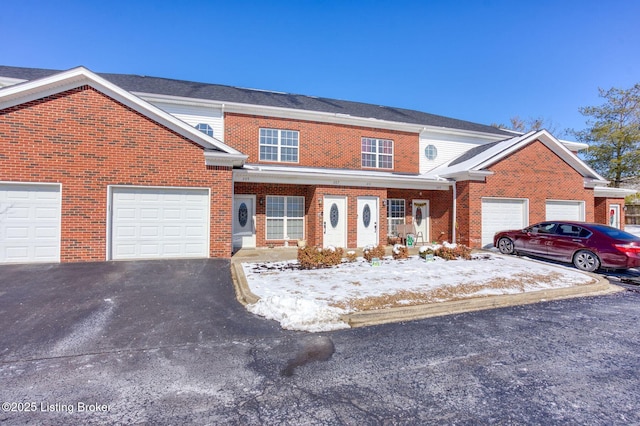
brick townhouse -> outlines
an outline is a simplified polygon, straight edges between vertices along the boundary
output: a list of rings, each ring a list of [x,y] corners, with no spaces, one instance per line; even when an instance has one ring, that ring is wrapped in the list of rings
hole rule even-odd
[[[490,244],[494,232],[548,219],[576,219],[624,226],[622,210],[626,191],[607,187],[607,182],[575,155],[587,145],[559,140],[545,130],[523,134],[417,111],[307,96],[123,74],[97,74],[82,67],[64,71],[0,66],[0,262],[57,262],[184,257],[229,257],[234,250],[246,247],[282,246],[304,240],[309,245],[355,247],[386,242],[400,224],[413,223],[424,241],[456,241],[476,248]]]

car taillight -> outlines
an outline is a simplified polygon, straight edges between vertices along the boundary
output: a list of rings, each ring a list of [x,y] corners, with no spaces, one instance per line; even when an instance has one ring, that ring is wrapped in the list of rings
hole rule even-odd
[[[614,244],[614,245],[618,250],[622,252],[628,256],[640,256],[640,246],[638,246],[630,244]]]

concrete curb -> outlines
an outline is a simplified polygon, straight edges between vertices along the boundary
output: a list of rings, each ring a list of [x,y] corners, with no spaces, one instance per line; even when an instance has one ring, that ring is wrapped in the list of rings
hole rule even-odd
[[[430,305],[419,305],[407,307],[390,308],[376,311],[364,311],[345,315],[340,318],[352,327],[359,327],[396,322],[401,322],[460,313],[530,304],[554,300],[612,294],[624,290],[623,288],[610,284],[607,279],[597,276],[597,283],[564,288],[552,289],[509,295],[501,295],[472,298],[464,300],[437,303]]]
[[[254,304],[261,299],[256,295],[250,291],[246,278],[244,274],[241,262],[235,262],[231,261],[231,273],[237,300],[243,305]]]
[[[462,300],[404,307],[399,307],[376,310],[357,312],[342,316],[340,319],[354,328],[387,323],[410,321],[432,317],[483,310],[538,303],[546,301],[611,294],[626,290],[624,288],[610,284],[606,278],[596,274],[582,272],[597,280],[596,283],[563,288],[559,288],[516,294],[479,297]],[[256,259],[239,258],[231,261],[231,273],[237,300],[243,305],[253,304],[261,300],[258,296],[251,292],[242,267],[242,261],[249,262],[260,261]],[[528,261],[539,262],[533,259],[527,259]]]

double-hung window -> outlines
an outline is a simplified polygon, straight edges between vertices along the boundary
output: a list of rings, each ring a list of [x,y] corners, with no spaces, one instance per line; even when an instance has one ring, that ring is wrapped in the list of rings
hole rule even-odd
[[[391,140],[371,138],[363,137],[361,146],[362,158],[362,167],[371,168],[376,168],[393,169],[393,141]]]
[[[266,240],[279,240],[287,238],[299,240],[304,238],[304,197],[300,196],[266,196]]]
[[[387,211],[388,229],[388,233],[392,235],[397,235],[397,225],[405,224],[405,199],[387,199]]]
[[[299,155],[299,132],[292,130],[269,129],[261,128],[259,142],[259,159],[263,161],[284,162],[297,163]]]

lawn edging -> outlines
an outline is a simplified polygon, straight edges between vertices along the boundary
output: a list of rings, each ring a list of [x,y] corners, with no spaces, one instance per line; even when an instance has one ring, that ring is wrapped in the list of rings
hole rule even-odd
[[[607,279],[595,274],[588,274],[597,280],[597,283],[507,295],[496,295],[472,298],[461,300],[403,307],[398,307],[350,313],[341,317],[342,320],[349,324],[352,328],[396,322],[410,321],[432,317],[483,310],[530,304],[554,300],[611,294],[624,291],[624,288],[610,284]]]
[[[243,269],[241,262],[235,262],[231,261],[231,273],[237,300],[243,305],[254,304],[258,302],[261,299],[251,291],[248,285]]]

